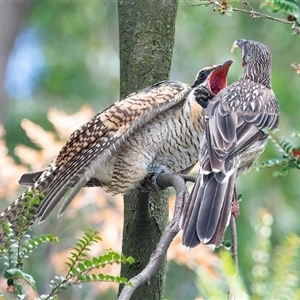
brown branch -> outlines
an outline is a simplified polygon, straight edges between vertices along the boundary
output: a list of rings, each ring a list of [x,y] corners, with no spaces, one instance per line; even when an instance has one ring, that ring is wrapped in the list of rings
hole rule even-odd
[[[179,231],[180,230],[179,223],[184,203],[188,196],[187,188],[184,180],[181,176],[177,174],[166,173],[162,173],[157,177],[157,182],[160,186],[164,187],[168,187],[173,186],[176,192],[176,197],[174,213],[173,217],[170,223],[167,225],[157,246],[156,249],[151,256],[149,262],[142,272],[130,279],[133,286],[124,286],[119,296],[118,300],[129,300],[136,289],[146,283],[150,281],[151,277],[155,274],[164,260],[168,249],[171,243]]]
[[[232,212],[230,219],[231,235],[232,245],[231,249],[232,255],[236,269],[236,274],[238,271],[238,246],[237,235],[236,222],[236,218]]]
[[[232,282],[231,282],[229,290],[229,295],[228,299],[233,300],[237,299],[236,290],[236,285],[235,280],[237,280],[238,276],[238,243],[237,238],[236,219],[236,215],[233,213],[232,213],[230,218],[231,236],[232,243],[231,250],[232,256],[234,261],[235,269],[235,273],[236,277],[234,281]]]
[[[231,7],[231,11],[236,12],[240,12],[244,13],[249,14],[252,19],[259,18],[268,19],[274,21],[280,22],[286,24],[288,24],[292,26],[292,34],[299,34],[300,32],[300,27],[298,26],[297,25],[296,21],[290,21],[282,18],[278,18],[259,12],[252,7],[248,1],[242,1],[242,4],[249,7],[251,9],[244,9],[233,7]],[[215,11],[217,6],[220,10],[221,15],[226,13],[227,5],[227,1],[225,5],[216,0],[198,0],[201,2],[196,4],[192,3],[187,0],[186,0],[189,5],[194,6],[208,6],[213,5],[213,10]]]

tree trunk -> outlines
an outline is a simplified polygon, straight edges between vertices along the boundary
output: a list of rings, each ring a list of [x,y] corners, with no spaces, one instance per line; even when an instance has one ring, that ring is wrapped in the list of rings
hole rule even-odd
[[[2,122],[5,114],[7,98],[4,88],[5,74],[7,62],[15,41],[15,39],[21,27],[28,16],[29,10],[32,5],[31,1],[1,1],[0,4],[0,123]]]
[[[131,93],[140,89],[169,78],[174,41],[176,14],[179,0],[150,0],[138,1],[118,0],[118,5],[120,48],[120,94],[122,98]],[[160,238],[168,218],[168,191],[149,193],[144,193],[133,191],[124,197],[124,219],[122,252],[127,256],[132,255],[136,261],[132,266],[122,266],[121,275],[130,278],[139,273],[146,265]],[[164,294],[165,280],[165,270],[166,264],[163,264],[160,270],[147,286],[140,287],[133,295],[131,299],[162,299]]]

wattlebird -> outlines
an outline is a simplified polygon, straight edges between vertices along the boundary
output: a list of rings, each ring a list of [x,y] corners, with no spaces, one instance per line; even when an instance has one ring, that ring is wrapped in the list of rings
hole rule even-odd
[[[205,128],[201,139],[200,168],[196,181],[184,210],[181,225],[183,232],[183,244],[189,249],[194,247],[201,243],[218,247],[223,240],[225,231],[229,222],[233,201],[236,179],[239,174],[250,167],[255,159],[263,152],[266,146],[268,135],[264,129],[268,128],[273,129],[277,128],[279,123],[279,105],[271,87],[271,53],[267,46],[255,41],[239,39],[234,43],[233,48],[240,47],[242,52],[242,65],[245,71],[240,79],[223,90],[209,103],[205,112]]]
[[[43,197],[25,219],[29,227],[37,219],[43,221],[63,197],[65,200],[58,215],[63,213],[68,205],[83,186],[101,186],[107,191],[113,194],[124,193],[132,189],[143,187],[143,181],[150,176],[154,181],[161,172],[171,172],[178,173],[193,166],[198,160],[200,141],[200,134],[203,129],[203,109],[212,98],[222,89],[227,86],[227,74],[232,61],[228,61],[221,65],[210,66],[200,70],[192,86],[178,81],[164,81],[139,91],[114,104],[95,116],[93,119],[76,130],[54,160],[49,165],[45,170],[26,174],[21,177],[20,184],[32,186],[28,190],[37,193],[43,193]],[[15,235],[18,235],[20,211],[26,206],[28,195],[24,193],[8,208],[0,215],[0,243],[5,240],[5,234],[3,230],[3,224],[10,223]]]

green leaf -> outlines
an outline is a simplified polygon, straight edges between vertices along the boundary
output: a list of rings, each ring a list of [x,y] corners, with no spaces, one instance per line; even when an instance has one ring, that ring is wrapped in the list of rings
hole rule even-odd
[[[275,13],[280,12],[293,16],[296,20],[297,23],[300,24],[300,9],[298,5],[297,6],[297,1],[289,0],[264,0],[266,1],[259,6],[262,7],[266,7],[270,12]]]
[[[119,262],[120,260],[120,256],[121,258],[120,254],[116,253],[113,254],[113,259],[115,262]]]
[[[85,270],[85,266],[81,263],[78,263],[77,266],[80,270],[80,271],[84,271]]]
[[[97,266],[99,265],[99,259],[95,257],[93,257],[92,260],[93,264]]]
[[[127,257],[127,261],[129,264],[133,264],[135,261],[135,260],[132,256],[128,256],[130,257]]]
[[[86,268],[90,268],[94,265],[93,264],[91,261],[87,260],[86,261],[85,259],[84,264]]]
[[[71,270],[72,275],[74,275],[78,274],[78,273],[77,269],[73,267]]]

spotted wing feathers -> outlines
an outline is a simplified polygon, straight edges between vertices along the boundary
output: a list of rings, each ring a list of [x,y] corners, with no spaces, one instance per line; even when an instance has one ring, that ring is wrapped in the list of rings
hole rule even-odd
[[[20,183],[32,186],[32,189],[44,193],[45,197],[36,209],[36,213],[31,216],[27,221],[29,225],[37,218],[44,219],[64,196],[67,193],[63,208],[63,211],[73,198],[83,186],[88,185],[90,180],[93,177],[96,167],[114,154],[120,146],[124,140],[128,138],[130,134],[152,119],[155,115],[177,105],[183,101],[190,90],[190,86],[181,82],[171,81],[164,81],[130,95],[123,100],[115,103],[102,112],[96,115],[93,119],[76,130],[51,164],[44,171],[30,174],[26,174],[21,177]],[[25,195],[23,194],[5,211],[0,216],[1,223],[8,221],[12,223],[24,203]],[[3,236],[3,232],[0,229],[0,240]]]

